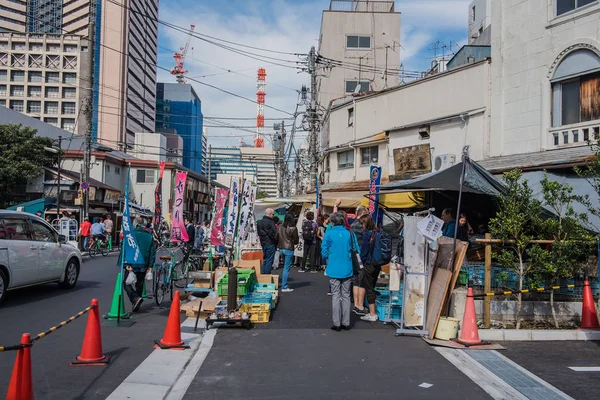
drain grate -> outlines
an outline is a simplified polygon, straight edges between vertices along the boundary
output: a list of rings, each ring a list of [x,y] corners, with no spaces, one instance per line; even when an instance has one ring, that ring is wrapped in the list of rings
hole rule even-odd
[[[525,372],[519,368],[511,361],[503,357],[495,351],[473,350],[466,351],[462,350],[465,353],[529,399],[563,400],[572,398],[559,391],[534,375]]]

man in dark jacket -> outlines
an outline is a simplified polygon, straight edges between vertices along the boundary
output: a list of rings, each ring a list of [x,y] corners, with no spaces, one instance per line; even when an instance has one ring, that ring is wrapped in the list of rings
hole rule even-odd
[[[124,285],[124,288],[133,306],[133,312],[137,312],[143,301],[142,296],[145,277],[146,273],[152,269],[155,263],[156,253],[156,243],[154,242],[152,234],[144,230],[144,220],[139,216],[134,219],[134,228],[133,232],[141,253],[144,258],[144,264],[127,265],[125,270],[134,272],[136,276],[137,280],[135,288],[131,285]],[[129,272],[127,272],[123,278],[124,283]]]
[[[195,236],[196,229],[191,221],[190,217],[185,217],[184,220],[185,225],[188,238],[187,244],[189,247],[193,247]]]
[[[257,231],[263,251],[263,263],[261,269],[261,274],[270,274],[274,260],[277,242],[278,238],[276,225],[273,219],[274,215],[274,209],[268,208],[265,212],[265,216],[257,224]]]

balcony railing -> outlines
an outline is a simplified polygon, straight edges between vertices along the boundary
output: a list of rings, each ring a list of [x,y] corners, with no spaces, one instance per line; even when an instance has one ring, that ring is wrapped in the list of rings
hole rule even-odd
[[[586,145],[589,141],[600,137],[600,120],[599,120],[580,123],[558,127],[556,127],[549,129],[549,147],[560,147]]]
[[[331,0],[329,11],[359,12],[389,13],[394,12],[394,1],[384,1],[350,0]]]

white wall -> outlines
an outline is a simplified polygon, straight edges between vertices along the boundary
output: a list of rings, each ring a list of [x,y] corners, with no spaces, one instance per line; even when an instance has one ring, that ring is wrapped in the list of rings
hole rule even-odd
[[[348,64],[355,64],[350,68],[335,67],[327,72],[327,78],[318,79],[318,101],[324,107],[328,107],[330,100],[345,96],[345,80],[354,80],[358,79],[371,81],[371,90],[382,90],[385,86],[385,81],[382,77],[382,72],[365,72],[362,68],[370,67],[371,71],[376,67],[378,71],[383,71],[386,67],[386,51],[384,45],[394,47],[395,41],[395,51],[389,48],[388,52],[387,69],[398,71],[400,63],[400,13],[324,11],[322,16],[320,41],[318,50],[321,55]],[[351,50],[346,49],[346,35],[371,36],[371,49]],[[392,87],[398,85],[398,75],[388,74],[387,81],[387,87]],[[361,66],[361,73],[359,74],[359,62]],[[361,60],[357,58],[367,56]]]
[[[141,132],[135,134],[134,148],[131,152],[132,155],[143,160],[162,161],[166,161],[167,153],[167,138],[162,134],[150,132]]]
[[[492,106],[492,139],[491,148],[493,156],[541,151],[552,147],[549,130],[551,126],[551,87],[550,78],[555,67],[568,52],[588,45],[600,55],[600,4],[594,3],[589,6],[555,18],[556,0],[540,0],[518,1],[492,1],[492,69],[493,73]]]
[[[469,44],[490,44],[488,43],[481,43],[484,32],[488,29],[492,22],[491,13],[492,13],[491,0],[473,0],[469,6],[468,11],[468,32],[469,36],[468,41]],[[475,7],[475,12],[473,16],[473,7]]]
[[[130,185],[130,199],[134,199],[138,205],[151,209],[154,209],[155,204],[154,195],[159,172],[157,168],[147,167],[137,167],[131,166]],[[165,169],[162,184],[162,196],[163,217],[166,217],[170,211],[169,206],[169,201],[172,197],[172,193],[173,171]],[[137,171],[140,169],[154,170],[155,176],[153,183],[137,183]]]

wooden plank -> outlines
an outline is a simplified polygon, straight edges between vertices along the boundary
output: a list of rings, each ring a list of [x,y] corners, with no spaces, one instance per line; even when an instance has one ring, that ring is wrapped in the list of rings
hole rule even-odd
[[[468,248],[468,243],[457,240],[457,244],[455,252],[456,253],[451,282],[444,300],[444,304],[442,308],[445,316],[448,315],[450,299],[455,287],[460,273],[461,267],[464,261]],[[439,317],[438,320],[439,323]],[[436,326],[437,329],[437,323]]]
[[[485,246],[485,264],[484,289],[485,293],[491,292],[491,278],[492,246],[489,242]],[[486,296],[484,299],[484,328],[489,329],[491,325],[490,317],[491,311],[491,298]],[[491,234],[485,233],[485,239],[487,240],[491,239]]]

